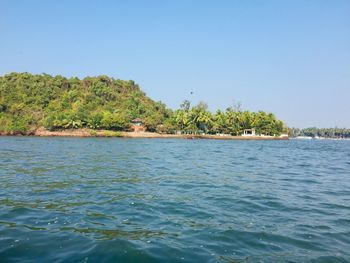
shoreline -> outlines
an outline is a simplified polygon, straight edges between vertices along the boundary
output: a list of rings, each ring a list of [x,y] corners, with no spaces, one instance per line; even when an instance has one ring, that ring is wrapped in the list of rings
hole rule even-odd
[[[202,135],[196,134],[163,134],[152,132],[128,132],[122,131],[122,132],[107,130],[76,129],[69,130],[53,131],[49,131],[45,129],[39,129],[26,134],[0,133],[0,136],[17,136],[40,137],[108,137],[131,138],[163,138],[167,139],[171,138],[178,139],[201,139],[224,140],[288,140],[290,137],[264,136],[243,136],[221,135],[214,135],[206,134]]]

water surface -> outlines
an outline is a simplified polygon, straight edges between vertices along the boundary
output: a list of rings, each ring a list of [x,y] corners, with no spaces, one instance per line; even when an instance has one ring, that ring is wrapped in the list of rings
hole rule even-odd
[[[350,258],[350,141],[230,141],[163,139],[77,138],[0,137],[0,261],[11,262],[180,262],[348,262]]]

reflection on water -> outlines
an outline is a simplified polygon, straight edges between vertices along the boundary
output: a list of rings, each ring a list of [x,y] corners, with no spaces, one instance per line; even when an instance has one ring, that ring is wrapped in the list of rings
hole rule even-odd
[[[6,261],[50,262],[54,261],[101,262],[279,262],[293,261],[344,262],[350,259],[350,141],[225,141],[162,139],[76,138],[42,138],[0,137],[0,259]]]

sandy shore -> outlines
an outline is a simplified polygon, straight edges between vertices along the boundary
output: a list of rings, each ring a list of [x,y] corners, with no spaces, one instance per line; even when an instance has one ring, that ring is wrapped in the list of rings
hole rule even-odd
[[[166,134],[150,133],[146,132],[142,133],[128,132],[123,132],[123,137],[132,138],[172,138],[193,139],[205,139],[226,140],[285,140],[289,138],[287,137],[283,137],[263,136],[265,137],[257,136],[233,136],[227,135],[223,136],[217,135],[184,135]]]
[[[288,140],[288,137],[259,136],[242,136],[220,135],[198,135],[162,134],[150,132],[117,132],[106,130],[75,129],[70,130],[54,131],[49,131],[45,129],[39,129],[29,133],[28,136],[53,137],[59,136],[60,137],[112,137],[135,138],[168,138],[191,139],[205,139],[228,140]],[[16,135],[14,134],[0,134],[3,135]]]

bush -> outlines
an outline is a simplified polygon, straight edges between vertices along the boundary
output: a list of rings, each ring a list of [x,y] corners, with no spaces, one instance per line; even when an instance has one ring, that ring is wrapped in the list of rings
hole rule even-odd
[[[101,122],[101,128],[103,128],[113,130],[126,130],[129,126],[129,124],[127,120],[123,115],[118,113],[104,112],[103,115]]]
[[[97,136],[97,132],[95,130],[91,130],[90,133],[91,136],[95,136],[96,137]]]
[[[20,134],[25,135],[29,129],[29,128],[26,123],[24,119],[17,118],[19,119],[13,119],[9,127],[9,131],[10,130],[12,134]]]
[[[109,131],[104,131],[103,134],[104,137],[122,137],[122,136],[121,132]]]

